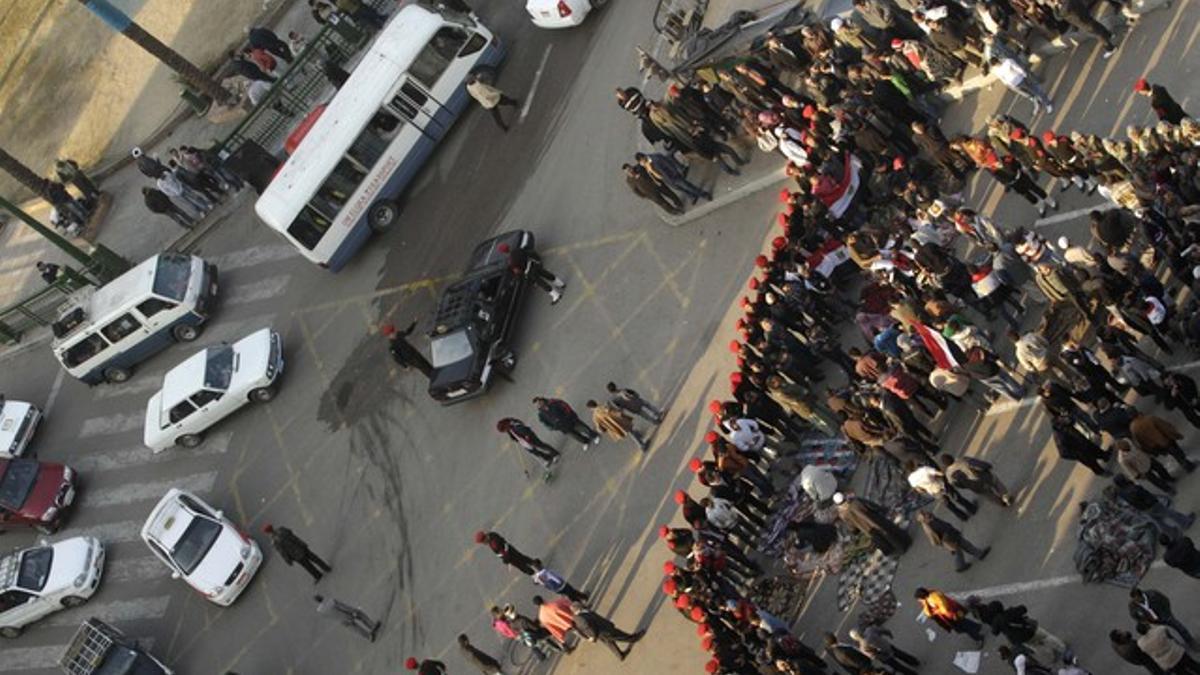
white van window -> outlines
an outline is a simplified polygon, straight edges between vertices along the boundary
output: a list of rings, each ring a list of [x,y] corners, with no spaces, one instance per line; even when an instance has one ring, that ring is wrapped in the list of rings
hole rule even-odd
[[[67,367],[72,368],[77,366],[89,360],[94,357],[109,345],[100,334],[94,333],[84,338],[64,352],[63,357],[63,361]]]
[[[447,26],[439,30],[433,37],[428,45],[417,55],[409,69],[412,76],[431,89],[449,65],[469,39],[471,34],[463,29]]]
[[[158,259],[153,285],[153,292],[158,295],[175,300],[182,300],[186,293],[191,275],[191,259],[187,256],[163,255]]]
[[[172,302],[158,298],[151,298],[137,305],[137,309],[139,313],[148,318],[153,316],[165,310],[171,309],[177,306],[177,303]]]
[[[118,342],[133,333],[141,327],[141,323],[134,318],[131,313],[126,313],[108,324],[101,329],[101,333],[109,342],[114,343]]]

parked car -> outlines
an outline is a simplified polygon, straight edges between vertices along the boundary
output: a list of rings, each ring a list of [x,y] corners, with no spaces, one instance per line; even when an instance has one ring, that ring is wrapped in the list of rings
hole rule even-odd
[[[116,628],[96,618],[89,618],[82,624],[58,663],[66,675],[172,675],[172,671]]]
[[[536,26],[549,29],[556,29],[573,27],[582,24],[590,12],[599,8],[606,4],[607,0],[527,0],[526,9]]]
[[[485,393],[498,369],[511,370],[517,360],[510,344],[527,285],[524,275],[513,273],[508,264],[508,256],[498,250],[505,243],[512,251],[518,248],[533,253],[535,236],[529,232],[517,229],[482,242],[474,249],[462,278],[444,290],[439,302],[431,335],[431,363],[434,368],[428,390],[431,397],[445,404],[457,403]]]
[[[215,604],[226,606],[232,604],[248,584],[262,562],[262,554],[256,542],[226,519],[221,511],[215,509],[193,494],[173,487],[153,509],[141,531],[142,539],[159,559],[171,569],[173,578],[182,579]]]
[[[42,413],[38,407],[30,403],[8,400],[0,394],[0,457],[19,457],[24,455],[30,441],[42,418]]]
[[[30,526],[44,533],[53,533],[59,529],[67,511],[74,501],[76,490],[74,470],[61,464],[41,462],[26,458],[0,459],[0,531],[5,531],[12,526]]]
[[[201,442],[205,430],[249,402],[268,402],[276,394],[276,383],[283,369],[281,336],[265,327],[231,344],[224,343],[209,347],[194,355],[165,374],[162,388],[150,398],[147,404],[144,426],[144,444],[157,452],[173,446],[195,447]]]
[[[95,593],[102,576],[105,559],[105,551],[100,541],[93,537],[76,537],[57,542],[17,551],[0,559],[0,637],[16,638],[28,624],[57,611],[82,605]]]

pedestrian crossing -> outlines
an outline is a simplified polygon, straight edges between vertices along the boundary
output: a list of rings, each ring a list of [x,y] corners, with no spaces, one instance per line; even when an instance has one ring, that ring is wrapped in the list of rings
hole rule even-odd
[[[57,612],[27,627],[19,638],[0,642],[0,674],[47,675],[59,672],[56,664],[83,619],[95,616],[121,629],[144,645],[153,642],[142,638],[157,634],[175,601],[191,597],[192,592],[184,583],[171,579],[170,570],[141,542],[140,533],[146,514],[168,489],[176,487],[192,491],[218,506],[222,503],[210,497],[220,484],[223,464],[237,440],[226,420],[212,430],[198,447],[154,453],[141,443],[146,401],[161,386],[164,374],[191,354],[208,345],[235,340],[263,327],[272,326],[278,315],[278,297],[285,292],[295,273],[310,273],[310,266],[297,264],[298,251],[287,243],[273,243],[205,257],[221,271],[221,288],[214,314],[197,341],[175,345],[142,364],[127,383],[86,387],[68,382],[60,394],[52,432],[54,440],[36,448],[42,461],[65,463],[79,473],[80,487],[74,508],[62,531],[46,539],[55,541],[80,535],[98,538],[107,549],[105,574],[97,592],[83,607]],[[9,535],[6,548],[34,545],[42,536],[30,533]],[[63,410],[86,411],[67,414]]]

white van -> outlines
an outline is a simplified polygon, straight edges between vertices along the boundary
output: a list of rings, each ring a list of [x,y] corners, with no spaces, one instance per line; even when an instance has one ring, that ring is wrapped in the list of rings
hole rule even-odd
[[[258,200],[254,209],[261,220],[296,246],[306,258],[335,272],[343,267],[373,231],[384,231],[398,220],[400,209],[397,199],[470,100],[464,84],[470,71],[480,66],[494,66],[503,58],[503,47],[488,29],[470,16],[449,12],[442,14],[418,5],[409,5],[397,11],[337,93],[332,97]]]
[[[69,374],[89,384],[126,381],[130,377],[133,366],[175,342],[191,342],[199,336],[201,327],[211,314],[218,289],[217,268],[197,256],[163,253],[144,261],[102,287],[84,289],[72,297],[68,308],[52,326],[55,338],[51,344],[53,354]]]

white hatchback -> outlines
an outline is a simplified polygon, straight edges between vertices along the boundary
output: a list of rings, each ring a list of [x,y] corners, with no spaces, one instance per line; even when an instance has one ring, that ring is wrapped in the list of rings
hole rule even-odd
[[[213,603],[223,606],[232,604],[249,583],[262,562],[262,554],[256,542],[226,519],[221,511],[214,509],[194,494],[173,487],[153,509],[141,531],[141,537],[157,557],[172,570],[172,578],[181,578]]]
[[[106,551],[95,537],[75,537],[58,542],[18,551],[0,559],[0,636],[15,639],[28,624],[57,611],[81,605],[95,593],[102,576]]]
[[[526,9],[536,26],[549,29],[556,29],[573,27],[581,24],[592,10],[600,9],[608,0],[527,0]]]
[[[0,458],[23,456],[34,433],[42,417],[41,411],[34,404],[18,401],[7,400],[0,394]]]
[[[234,343],[211,346],[189,358],[165,374],[162,387],[147,403],[144,425],[144,444],[157,453],[177,444],[183,447],[196,447],[203,439],[203,431],[249,402],[265,402],[272,399],[276,391],[276,382],[283,369],[281,337],[269,328],[264,328]]]

